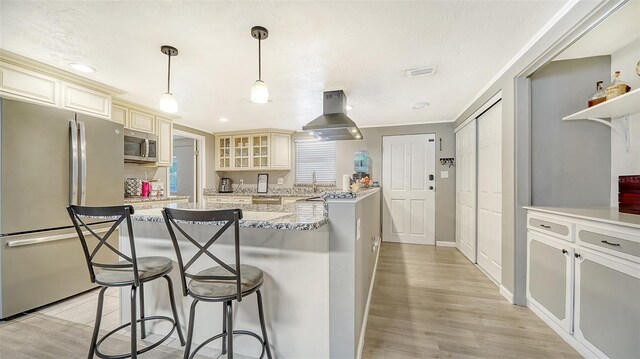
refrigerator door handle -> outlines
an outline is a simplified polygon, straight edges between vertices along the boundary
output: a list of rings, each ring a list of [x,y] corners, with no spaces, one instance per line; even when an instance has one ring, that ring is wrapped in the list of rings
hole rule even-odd
[[[25,239],[10,241],[6,241],[6,246],[11,248],[42,243],[56,241],[60,240],[73,238],[77,238],[78,236],[77,232],[72,232],[74,233],[63,234],[37,238]],[[110,228],[104,228],[98,229],[93,231],[97,234],[105,233],[110,230]],[[88,236],[92,234],[87,231],[83,231],[83,236]]]
[[[82,122],[78,122],[79,127],[80,139],[80,175],[80,205],[85,205],[86,201],[87,175],[87,162],[86,143],[86,139],[85,124]]]
[[[69,205],[77,205],[78,193],[78,134],[77,125],[75,120],[69,120],[70,132],[70,187],[69,194],[70,192]]]

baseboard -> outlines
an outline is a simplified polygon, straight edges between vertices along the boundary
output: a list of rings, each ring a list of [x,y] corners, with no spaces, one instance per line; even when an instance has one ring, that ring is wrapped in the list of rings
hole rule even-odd
[[[378,246],[373,272],[366,305],[362,323],[356,359],[361,359],[364,345],[366,329],[367,325],[371,299],[375,281],[380,250],[380,246]]]
[[[584,345],[578,341],[575,337],[567,332],[555,322],[546,315],[534,304],[527,300],[527,307],[546,324],[581,355],[585,358],[590,359],[596,359],[599,357]]]
[[[514,304],[515,304],[514,297],[514,295],[505,287],[501,285],[500,286],[499,291],[502,296],[507,299],[509,303]]]
[[[445,241],[436,241],[436,246],[441,247],[456,247],[456,243],[455,242]]]

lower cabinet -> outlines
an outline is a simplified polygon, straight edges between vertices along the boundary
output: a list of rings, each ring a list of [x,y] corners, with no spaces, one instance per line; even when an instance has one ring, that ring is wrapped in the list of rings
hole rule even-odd
[[[568,333],[572,333],[572,319],[573,289],[572,275],[574,250],[569,245],[534,232],[530,232],[528,236],[528,259],[527,298]]]
[[[587,250],[576,250],[575,294],[576,298],[575,317],[575,337],[598,355],[603,357],[616,358],[640,358],[640,265],[635,265],[604,256]]]
[[[589,220],[556,215],[548,217],[549,224],[541,229],[530,226],[527,235],[528,248],[527,267],[527,299],[530,307],[583,356],[590,358],[610,358],[633,359],[640,358],[640,259],[635,253],[640,240],[640,229]],[[553,233],[545,229],[554,225],[566,225],[569,230],[565,233]]]

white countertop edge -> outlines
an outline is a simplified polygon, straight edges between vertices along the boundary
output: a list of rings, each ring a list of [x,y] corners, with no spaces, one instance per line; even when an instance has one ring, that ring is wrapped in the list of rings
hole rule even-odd
[[[618,208],[612,207],[549,207],[527,206],[522,206],[523,209],[541,212],[551,214],[561,215],[576,218],[589,220],[634,228],[640,229],[640,215],[637,215],[618,212]]]

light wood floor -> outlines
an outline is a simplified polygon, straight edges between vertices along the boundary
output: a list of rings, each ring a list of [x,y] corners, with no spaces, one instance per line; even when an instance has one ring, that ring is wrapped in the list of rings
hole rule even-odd
[[[382,243],[381,252],[370,307],[363,354],[363,359],[386,358],[582,358],[572,348],[527,308],[511,305],[499,293],[496,285],[454,248],[388,243]]]

